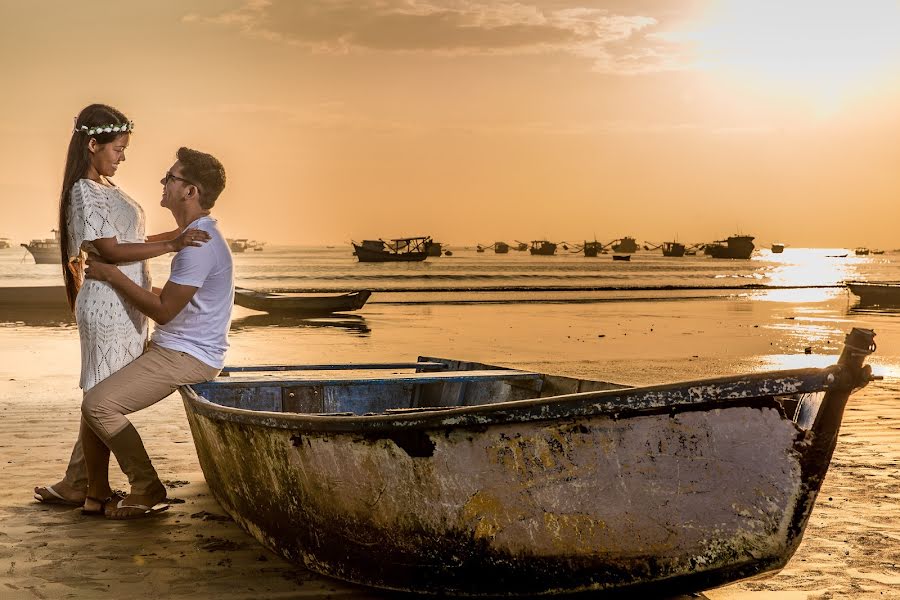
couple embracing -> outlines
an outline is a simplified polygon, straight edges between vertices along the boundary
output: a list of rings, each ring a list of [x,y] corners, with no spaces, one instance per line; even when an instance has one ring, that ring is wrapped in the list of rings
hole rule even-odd
[[[151,406],[183,385],[212,380],[223,368],[234,293],[232,256],[229,248],[210,213],[225,185],[225,170],[214,156],[186,148],[179,148],[175,162],[160,182],[163,186],[161,205],[170,210],[179,227],[166,233],[146,237],[144,213],[140,206],[110,180],[125,159],[134,124],[115,108],[95,103],[83,109],[76,119],[68,150],[59,209],[59,228],[64,277],[69,303],[75,314],[81,343],[82,415],[79,434],[64,477],[60,482],[34,489],[34,496],[39,502],[82,505],[82,512],[114,519],[134,519],[148,516],[165,509],[166,489],[155,470],[138,433],[126,415]],[[169,279],[161,289],[151,286],[147,260],[174,251]],[[129,494],[113,494],[108,477],[110,453],[114,454],[131,487]],[[148,344],[148,317],[157,323]]]

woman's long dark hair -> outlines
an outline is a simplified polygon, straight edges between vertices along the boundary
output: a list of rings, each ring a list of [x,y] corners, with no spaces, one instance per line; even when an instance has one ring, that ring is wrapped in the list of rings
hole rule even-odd
[[[69,245],[69,232],[67,216],[71,200],[71,191],[76,181],[86,177],[90,164],[89,140],[93,138],[100,144],[110,143],[122,134],[118,132],[88,134],[81,129],[83,125],[89,128],[110,125],[121,125],[129,122],[124,114],[112,107],[101,104],[92,104],[83,109],[76,118],[75,125],[68,148],[59,204],[59,238],[62,261],[62,268],[69,305],[73,311],[83,268],[81,264],[70,264],[68,255]]]

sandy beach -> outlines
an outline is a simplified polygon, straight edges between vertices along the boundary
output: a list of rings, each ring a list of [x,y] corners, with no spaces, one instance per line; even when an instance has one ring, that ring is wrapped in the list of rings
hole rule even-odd
[[[879,349],[870,361],[885,378],[852,397],[831,466],[799,550],[781,574],[703,592],[711,600],[758,598],[807,599],[900,597],[900,325],[895,315],[852,312],[845,292],[811,290],[787,299],[769,291],[717,299],[482,306],[370,304],[360,315],[289,323],[289,327],[243,309],[236,309],[229,364],[300,363],[407,360],[423,355],[456,357],[635,384],[834,363],[845,333],[854,325],[876,329]],[[318,576],[272,555],[230,520],[210,495],[198,463],[180,399],[176,394],[133,418],[171,495],[172,508],[160,517],[140,522],[116,522],[82,516],[77,509],[33,503],[31,488],[60,478],[77,428],[80,393],[77,389],[78,339],[75,328],[31,324],[27,320],[0,328],[0,599],[125,597],[220,598],[384,597],[375,592]],[[112,484],[125,488],[124,478],[113,464]]]

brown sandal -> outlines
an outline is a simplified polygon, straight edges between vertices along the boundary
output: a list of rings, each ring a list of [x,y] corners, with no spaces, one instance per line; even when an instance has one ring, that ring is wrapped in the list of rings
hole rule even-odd
[[[110,496],[104,499],[94,498],[96,497],[86,496],[86,500],[90,500],[99,504],[99,508],[95,510],[92,510],[82,507],[81,511],[82,515],[91,516],[106,516],[106,507],[110,502],[119,501],[125,497],[124,492],[116,490]]]

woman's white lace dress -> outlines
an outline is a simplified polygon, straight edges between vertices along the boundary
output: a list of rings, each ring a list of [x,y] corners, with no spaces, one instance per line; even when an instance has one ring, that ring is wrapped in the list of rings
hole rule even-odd
[[[130,305],[106,282],[87,279],[83,283],[76,300],[75,313],[81,341],[81,370],[80,387],[86,391],[142,354],[148,338],[148,318]],[[68,213],[68,254],[70,261],[94,250],[92,242],[97,239],[115,237],[119,243],[145,242],[145,217],[142,208],[118,187],[107,187],[88,179],[81,179],[73,185]],[[151,286],[147,260],[117,265],[122,272],[141,287],[149,290]]]

